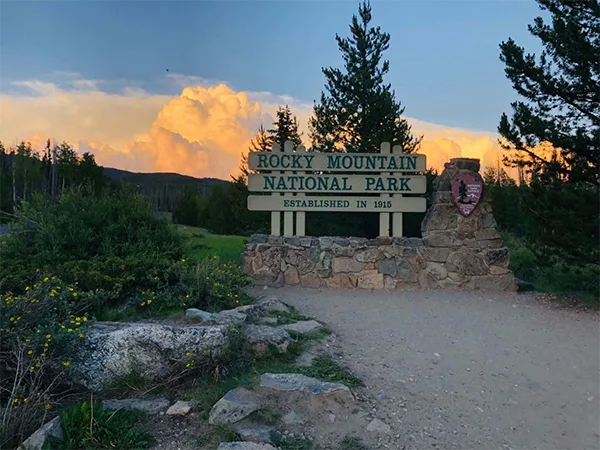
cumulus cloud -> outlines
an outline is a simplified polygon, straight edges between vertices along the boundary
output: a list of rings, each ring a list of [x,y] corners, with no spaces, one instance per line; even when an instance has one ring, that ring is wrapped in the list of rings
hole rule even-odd
[[[14,92],[0,94],[0,140],[9,145],[28,139],[35,148],[43,148],[46,139],[70,142],[78,152],[91,151],[102,165],[143,172],[176,172],[192,176],[228,179],[230,174],[237,174],[241,154],[247,151],[251,140],[261,123],[268,128],[272,123],[278,106],[288,104],[296,114],[307,139],[307,124],[313,105],[288,95],[277,95],[267,92],[243,92],[234,90],[226,84],[178,74],[167,74],[165,80],[171,87],[178,87],[179,95],[152,94],[133,84],[124,84],[113,93],[102,89],[107,84],[100,80],[86,80],[69,73],[61,75],[59,81],[24,80],[13,84]],[[480,158],[484,165],[496,165],[502,154],[495,134],[447,127],[409,118],[415,133],[425,135],[420,152],[427,155],[428,165],[440,169],[451,158],[460,156]]]

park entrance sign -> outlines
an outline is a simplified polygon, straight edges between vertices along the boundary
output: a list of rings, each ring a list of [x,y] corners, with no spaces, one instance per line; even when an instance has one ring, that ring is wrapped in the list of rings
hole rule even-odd
[[[382,143],[379,154],[360,154],[307,152],[303,146],[294,147],[294,143],[287,141],[283,149],[275,143],[271,152],[250,152],[248,156],[248,169],[259,172],[248,175],[248,187],[250,192],[259,192],[263,195],[251,195],[248,199],[248,210],[271,211],[271,235],[281,236],[281,212],[284,216],[283,227],[283,236],[305,236],[305,212],[313,211],[344,212],[380,212],[380,236],[402,237],[402,212],[426,212],[426,199],[421,194],[426,193],[426,176],[413,174],[426,171],[426,155],[403,154],[401,146],[392,146],[388,143]]]

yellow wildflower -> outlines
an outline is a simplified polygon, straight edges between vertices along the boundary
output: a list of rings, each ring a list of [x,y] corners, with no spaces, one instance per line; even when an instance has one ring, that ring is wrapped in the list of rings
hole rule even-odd
[[[9,319],[11,322],[16,320],[15,319],[14,317],[10,317],[10,319]]]
[[[84,334],[83,333],[79,333],[79,335],[77,335],[81,338],[84,338]]]
[[[140,303],[141,306],[145,306],[146,305],[146,301],[144,301]]]
[[[64,361],[63,363],[62,361],[62,365],[66,367],[70,366],[70,362],[68,361]]]
[[[46,404],[46,409],[50,409],[51,408],[50,404]]]
[[[186,368],[189,368],[190,367],[190,363],[187,363],[186,366]]]
[[[69,328],[66,330],[69,332],[73,332],[73,329]]]
[[[52,338],[51,334],[46,334],[45,338],[47,339],[51,339]]]
[[[28,400],[28,398],[24,398],[23,401],[24,402],[26,403]]]
[[[186,352],[185,356],[190,357],[192,355],[191,352]]]
[[[19,401],[18,397],[17,399],[16,397],[13,401],[13,403],[17,404]]]
[[[83,316],[82,319],[85,323],[88,319],[86,316]]]
[[[73,297],[77,297],[78,296],[77,292],[73,292],[72,296],[73,294]]]
[[[46,276],[43,280],[43,282],[48,282],[49,278],[47,277]]]
[[[27,353],[28,355],[32,355],[33,353],[32,349],[31,351],[30,349]]]
[[[147,300],[147,304],[150,305],[152,302],[152,300]]]

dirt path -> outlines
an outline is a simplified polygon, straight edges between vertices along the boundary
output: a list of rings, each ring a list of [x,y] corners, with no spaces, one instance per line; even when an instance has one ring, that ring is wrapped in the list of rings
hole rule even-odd
[[[561,309],[526,295],[425,291],[375,292],[282,288],[265,291],[296,307],[300,312],[327,322],[338,336],[337,343],[347,365],[364,379],[376,402],[374,415],[392,426],[392,431],[381,441],[383,447],[394,449],[600,449],[600,339],[598,314]]]

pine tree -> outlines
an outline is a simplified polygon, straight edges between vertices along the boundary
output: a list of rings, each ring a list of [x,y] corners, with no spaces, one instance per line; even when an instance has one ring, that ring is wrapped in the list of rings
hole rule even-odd
[[[285,142],[288,140],[293,142],[295,146],[301,145],[302,141],[297,118],[292,112],[288,105],[284,107],[279,107],[276,113],[276,119],[273,124],[273,128],[266,131],[262,123],[255,138],[251,140],[250,151],[258,152],[263,151],[271,151],[273,144],[277,143],[283,148]],[[238,177],[232,177],[235,183],[239,181],[246,183],[248,174],[251,172],[248,168],[248,159],[247,154],[242,154],[239,168],[241,173]]]
[[[525,166],[535,170],[558,170],[557,175],[562,179],[573,182],[584,181],[598,184],[600,145],[600,3],[596,0],[536,0],[541,8],[551,14],[551,24],[538,16],[528,28],[530,33],[541,40],[543,49],[538,58],[533,54],[529,54],[511,38],[500,44],[500,59],[505,65],[505,74],[524,101],[512,102],[512,119],[503,113],[497,130],[504,139],[503,148],[518,151],[506,160],[510,163]],[[533,147],[548,141],[559,153],[559,158],[546,156]]]
[[[291,110],[287,104],[285,107],[279,107],[276,113],[276,119],[273,124],[274,128],[269,130],[268,131],[272,143],[277,143],[283,147],[284,143],[289,140],[293,142],[295,146],[303,145],[302,144],[301,134],[299,132],[299,124],[296,116],[292,114]]]
[[[369,27],[372,18],[370,2],[366,1],[359,6],[358,17],[354,14],[350,27],[351,37],[345,39],[336,34],[336,39],[344,60],[344,70],[333,68],[321,69],[326,78],[325,92],[322,93],[320,103],[314,105],[314,116],[310,119],[311,145],[316,149],[323,151],[378,152],[382,142],[390,142],[394,145],[401,145],[406,153],[411,153],[418,148],[421,139],[411,135],[411,128],[405,119],[400,118],[405,110],[397,100],[390,84],[384,83],[384,76],[389,72],[389,61],[383,60],[383,52],[389,48],[390,35],[381,31],[379,27]]]

